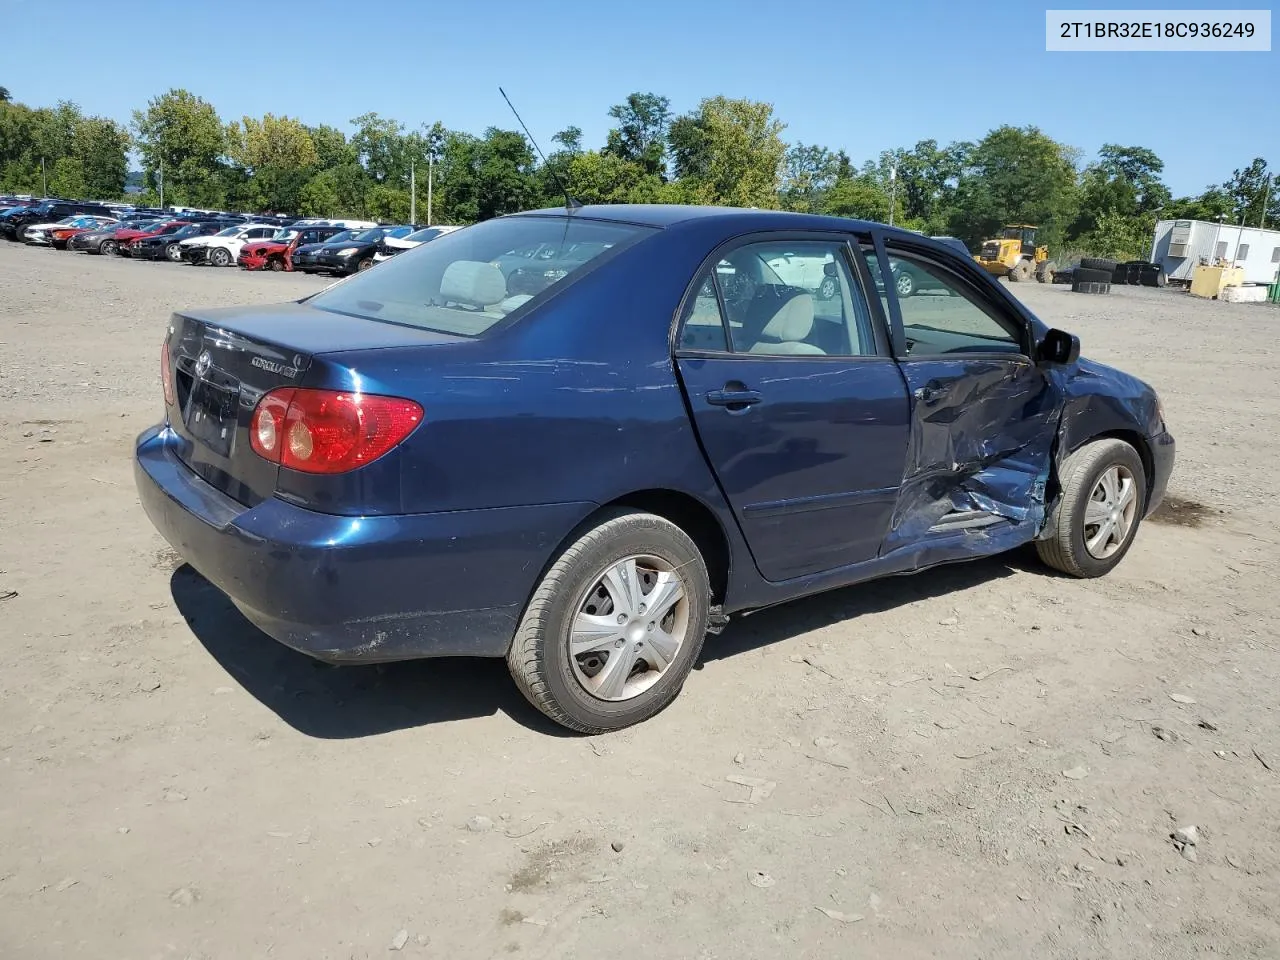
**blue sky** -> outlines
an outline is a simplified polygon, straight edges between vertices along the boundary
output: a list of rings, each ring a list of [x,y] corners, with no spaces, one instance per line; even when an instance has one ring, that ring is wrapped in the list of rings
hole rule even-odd
[[[369,110],[414,126],[431,121],[479,133],[488,125],[515,126],[496,88],[503,85],[545,150],[555,132],[571,124],[582,127],[586,146],[600,145],[609,127],[608,108],[634,90],[665,94],[680,113],[715,93],[768,101],[786,124],[785,139],[845,149],[858,162],[921,139],[976,139],[999,123],[1034,124],[1091,157],[1104,142],[1149,146],[1166,162],[1165,179],[1177,195],[1198,192],[1260,155],[1280,167],[1280,53],[1046,53],[1043,4],[938,2],[781,3],[776,0],[647,0],[643,3],[571,0],[376,0],[360,3],[320,0],[205,2],[201,0],[0,0],[6,42],[0,62],[0,81],[17,100],[38,106],[73,99],[87,111],[127,121],[133,110],[170,87],[183,86],[214,103],[224,120],[270,112],[339,126]],[[41,42],[48,35],[76,41]],[[1196,123],[1213,115],[1222,123]]]

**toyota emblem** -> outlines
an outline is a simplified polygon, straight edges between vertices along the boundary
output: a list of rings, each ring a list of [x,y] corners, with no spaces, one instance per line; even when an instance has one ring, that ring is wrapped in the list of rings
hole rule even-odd
[[[206,350],[201,353],[196,360],[195,369],[196,376],[204,377],[210,369],[211,363],[211,354]]]

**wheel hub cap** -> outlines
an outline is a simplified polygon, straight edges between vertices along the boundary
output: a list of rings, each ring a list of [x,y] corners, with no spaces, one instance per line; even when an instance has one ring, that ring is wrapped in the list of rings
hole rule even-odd
[[[654,685],[677,657],[688,634],[690,607],[683,580],[669,563],[655,556],[641,555],[618,560],[596,576],[577,604],[577,613],[569,628],[568,655],[574,677],[588,694],[604,701],[624,701],[637,697]]]
[[[1127,467],[1117,464],[1107,468],[1099,477],[1086,504],[1083,535],[1086,548],[1090,555],[1097,559],[1108,559],[1125,546],[1134,527],[1138,508],[1136,479]]]

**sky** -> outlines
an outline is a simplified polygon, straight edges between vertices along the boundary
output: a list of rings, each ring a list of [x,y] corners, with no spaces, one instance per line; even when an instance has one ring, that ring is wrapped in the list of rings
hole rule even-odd
[[[786,124],[783,139],[844,149],[856,163],[921,140],[976,140],[998,124],[1034,125],[1092,158],[1103,143],[1149,146],[1165,161],[1165,180],[1176,195],[1195,194],[1261,155],[1280,168],[1280,53],[1046,53],[1044,4],[923,0],[788,4],[773,0],[646,0],[642,3],[572,0],[380,0],[364,3],[318,0],[217,3],[146,0],[0,0],[0,82],[17,100],[37,107],[71,99],[88,112],[126,121],[151,98],[172,87],[184,87],[211,102],[225,121],[272,112],[350,130],[349,119],[372,110],[413,127],[434,121],[479,134],[488,126],[516,127],[497,87],[504,87],[545,151],[556,132],[574,124],[584,131],[584,147],[600,147],[611,124],[607,109],[635,91],[665,94],[678,114],[717,94],[770,102]],[[1131,9],[1151,4],[1110,5],[1094,0],[1090,8]],[[1162,9],[1212,6],[1165,1]],[[75,38],[50,45],[42,37]]]

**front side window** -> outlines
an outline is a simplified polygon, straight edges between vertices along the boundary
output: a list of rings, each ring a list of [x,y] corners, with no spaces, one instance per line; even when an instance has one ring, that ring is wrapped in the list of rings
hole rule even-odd
[[[686,349],[723,349],[724,327],[728,328],[729,347],[733,352],[767,355],[851,356],[874,355],[877,351],[866,301],[848,265],[843,241],[786,240],[749,243],[730,251],[698,280],[696,294],[687,307],[679,344]]]
[[[530,301],[588,268],[605,253],[635,243],[654,232],[647,227],[562,216],[516,216],[488,221],[448,234],[389,259],[376,270],[361,273],[310,298],[307,302],[320,309],[462,336],[478,336]],[[582,243],[598,243],[597,251],[584,259],[567,259],[564,254]],[[509,254],[532,249],[547,253],[535,259]]]
[[[1013,319],[1004,317],[996,305],[988,303],[980,291],[942,265],[912,254],[891,251],[888,258],[903,325],[908,356],[913,357],[971,353],[1020,354],[1024,352],[1022,331]],[[878,262],[873,250],[866,257],[883,295],[887,295],[880,280]]]

